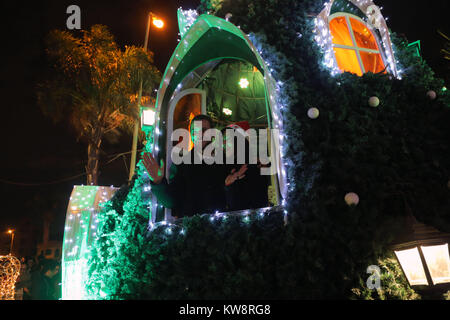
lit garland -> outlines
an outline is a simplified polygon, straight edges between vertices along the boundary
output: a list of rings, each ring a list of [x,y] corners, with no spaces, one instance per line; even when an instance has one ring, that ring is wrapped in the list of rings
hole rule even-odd
[[[392,74],[400,79],[401,70],[397,70],[395,55],[390,38],[386,20],[381,13],[381,8],[377,7],[371,0],[347,0],[351,3],[358,7],[361,11],[367,15],[365,22],[380,31],[381,38],[380,40],[389,70]],[[326,6],[319,15],[314,20],[315,29],[314,29],[316,41],[323,51],[324,55],[323,65],[329,69],[332,75],[340,74],[341,72],[335,60],[331,34],[329,28],[328,18],[333,4],[335,0],[331,0],[323,5]],[[376,23],[373,26],[371,22]]]
[[[182,37],[186,34],[189,29],[195,22],[198,17],[198,13],[197,11],[192,9],[186,10],[182,10],[181,6],[178,10],[178,18],[180,26],[180,31],[179,35]]]
[[[238,211],[226,212],[221,212],[217,211],[213,214],[209,213],[205,214],[201,214],[202,217],[209,217],[209,221],[212,223],[222,223],[227,221],[229,217],[234,216],[241,217],[243,222],[247,224],[251,222],[252,219],[261,219],[265,217],[271,210],[277,211],[280,206],[273,207],[269,207],[256,209],[250,209]],[[156,223],[150,223],[149,231],[152,232],[161,228],[163,228],[166,235],[175,235],[177,231],[181,235],[185,235],[186,231],[180,224],[182,221],[182,219],[174,221],[176,223],[171,223],[166,220],[161,221]]]
[[[5,256],[0,256],[0,300],[14,300],[15,288],[15,284],[20,272],[21,265],[19,260],[15,257],[11,255],[7,255]]]
[[[87,186],[74,186],[70,199],[66,216],[63,247],[62,262],[62,299],[81,299],[85,298],[84,282],[87,276],[88,267],[87,262],[92,243],[97,236],[98,222],[98,213],[109,199],[110,199],[118,189],[113,187]]]

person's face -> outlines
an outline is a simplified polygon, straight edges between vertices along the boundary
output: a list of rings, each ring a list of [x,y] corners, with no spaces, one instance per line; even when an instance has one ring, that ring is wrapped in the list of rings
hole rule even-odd
[[[207,130],[211,128],[209,121],[205,120],[197,120],[191,124],[191,137],[195,147],[197,145],[201,142],[201,146],[203,150],[210,142],[211,141],[205,141],[203,138],[204,134]]]

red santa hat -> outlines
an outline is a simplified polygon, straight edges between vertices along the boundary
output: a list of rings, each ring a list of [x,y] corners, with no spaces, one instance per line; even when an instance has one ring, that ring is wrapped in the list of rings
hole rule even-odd
[[[238,129],[242,129],[244,132],[250,129],[250,126],[248,121],[242,121],[238,122],[228,125],[226,128]]]

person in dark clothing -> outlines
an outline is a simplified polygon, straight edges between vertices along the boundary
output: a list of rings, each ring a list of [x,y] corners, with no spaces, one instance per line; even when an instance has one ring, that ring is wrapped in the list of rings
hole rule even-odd
[[[190,164],[183,163],[178,165],[172,164],[170,171],[170,182],[164,176],[164,163],[158,164],[151,154],[145,153],[143,159],[144,165],[148,172],[151,180],[153,194],[155,194],[159,202],[163,204],[166,208],[171,208],[173,216],[178,218],[186,216],[192,216],[195,214],[206,213],[224,210],[226,205],[225,198],[224,185],[226,174],[224,166],[220,164],[206,164],[202,156],[200,164],[195,164],[198,150],[202,151],[211,142],[202,139],[205,132],[214,126],[211,118],[205,115],[198,115],[192,119],[191,124],[197,123],[201,123],[201,126],[191,125],[191,137],[195,147],[187,155],[191,160]],[[194,132],[194,130],[200,130],[200,132]]]
[[[59,271],[59,264],[53,260],[48,260],[50,261],[43,262],[42,269],[33,273],[31,277],[31,298],[34,300],[54,300],[57,298],[55,294],[55,289],[53,283],[53,278]]]
[[[248,139],[245,136],[245,131],[250,128],[247,121],[243,121],[229,126],[222,130],[224,141],[223,147],[225,156],[226,170],[229,174],[225,182],[226,207],[227,211],[235,211],[240,210],[262,208],[268,206],[268,184],[269,180],[268,176],[261,175],[260,163],[251,163],[250,158],[250,147]],[[240,150],[244,155],[244,163],[241,163],[238,158],[238,139],[244,140],[244,150]],[[234,142],[229,141],[229,136],[227,139],[227,131],[232,130],[234,135]],[[243,166],[246,168],[245,173],[239,172]],[[230,151],[226,151],[228,146]]]

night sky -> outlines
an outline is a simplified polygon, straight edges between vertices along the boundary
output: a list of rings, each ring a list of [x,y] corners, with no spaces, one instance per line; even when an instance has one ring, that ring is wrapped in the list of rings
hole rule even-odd
[[[2,1],[2,60],[1,95],[2,115],[1,127],[0,194],[2,199],[0,213],[0,232],[6,231],[6,227],[13,227],[21,217],[30,216],[39,224],[43,213],[48,211],[53,214],[62,234],[67,203],[73,185],[85,183],[84,168],[86,161],[86,145],[77,141],[74,134],[66,123],[55,124],[43,116],[36,104],[36,85],[48,72],[44,50],[44,38],[51,29],[66,29],[66,8],[73,3],[81,8],[81,28],[87,29],[94,24],[107,25],[120,46],[143,44],[147,15],[150,10],[163,18],[166,23],[164,30],[153,30],[150,39],[150,50],[155,51],[155,65],[163,72],[172,52],[177,44],[177,30],[176,11],[180,6],[186,9],[195,8],[200,0],[95,0],[87,1],[69,0],[28,2],[14,1]],[[450,36],[450,25],[448,17],[450,6],[448,0],[410,1],[401,0],[375,0],[376,4],[382,7],[384,16],[389,18],[388,25],[392,30],[407,37],[409,41],[421,40],[423,57],[441,77],[445,76],[444,60],[439,52],[444,43],[436,31],[440,29]],[[125,134],[118,144],[110,145],[104,141],[100,169],[99,184],[119,186],[127,182],[130,156],[109,162],[115,154],[131,151],[131,135]]]

